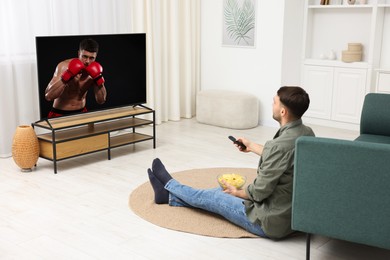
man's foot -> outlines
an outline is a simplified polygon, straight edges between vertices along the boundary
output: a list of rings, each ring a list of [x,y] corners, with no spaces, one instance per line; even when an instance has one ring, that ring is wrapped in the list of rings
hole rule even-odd
[[[160,180],[164,187],[168,181],[172,179],[172,177],[168,172],[165,167],[162,163],[159,158],[157,158],[153,160],[152,166],[152,170],[155,177]]]
[[[150,182],[154,191],[155,203],[158,204],[167,204],[169,201],[169,192],[165,189],[163,184],[157,178],[153,173],[151,169],[148,169],[148,174]]]

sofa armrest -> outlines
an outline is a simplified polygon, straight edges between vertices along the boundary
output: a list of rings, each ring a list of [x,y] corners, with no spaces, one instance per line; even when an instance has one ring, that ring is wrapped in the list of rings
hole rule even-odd
[[[386,136],[390,136],[390,113],[388,113],[390,105],[390,94],[380,93],[368,93],[365,97],[362,110],[360,124],[360,134],[379,135]]]
[[[390,145],[312,137],[300,137],[296,143],[293,199],[292,218],[292,229],[299,231],[326,236],[349,241],[390,249]]]

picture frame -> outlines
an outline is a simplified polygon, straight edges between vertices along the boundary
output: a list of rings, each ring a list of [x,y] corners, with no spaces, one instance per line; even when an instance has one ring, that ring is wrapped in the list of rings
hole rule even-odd
[[[222,45],[228,47],[237,47],[256,48],[256,27],[257,5],[257,0],[223,0],[223,4]]]

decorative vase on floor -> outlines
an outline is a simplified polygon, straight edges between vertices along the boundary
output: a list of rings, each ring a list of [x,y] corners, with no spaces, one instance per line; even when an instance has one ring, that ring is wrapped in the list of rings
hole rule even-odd
[[[37,137],[35,132],[32,126],[26,125],[22,125],[17,127],[14,135],[12,147],[12,155],[15,162],[21,169],[23,173],[24,172],[32,171],[32,167],[36,165],[39,155],[39,145]]]

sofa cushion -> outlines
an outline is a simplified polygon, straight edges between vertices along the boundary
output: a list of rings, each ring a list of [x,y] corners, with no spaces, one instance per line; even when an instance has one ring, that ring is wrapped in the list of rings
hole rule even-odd
[[[357,139],[356,137],[355,141],[360,141],[376,143],[389,144],[390,144],[390,136],[377,135],[367,134],[361,134]]]
[[[390,107],[390,94],[376,93],[370,93],[365,96],[365,98],[361,115],[360,130],[360,134],[366,134],[377,135],[390,136],[390,115],[389,111]]]

